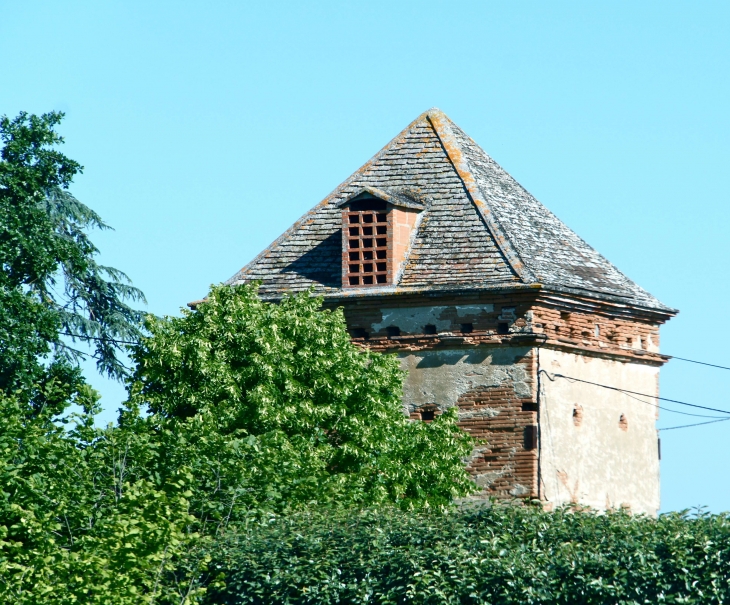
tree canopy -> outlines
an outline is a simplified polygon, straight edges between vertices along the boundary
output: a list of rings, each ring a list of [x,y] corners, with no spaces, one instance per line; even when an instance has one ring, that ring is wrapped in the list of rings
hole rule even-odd
[[[44,398],[44,384],[64,385],[68,396],[84,381],[76,366],[81,353],[72,343],[83,342],[90,346],[100,371],[120,379],[127,373],[119,356],[126,343],[139,339],[143,314],[129,306],[127,302],[144,301],[142,292],[132,286],[124,273],[95,261],[98,251],[87,233],[92,228],[109,229],[96,213],[75,198],[68,190],[73,178],[82,171],[82,166],[56,149],[64,140],[55,130],[63,117],[62,113],[53,112],[39,116],[23,113],[14,118],[0,117],[0,270],[0,388],[6,392],[18,392],[38,406],[60,404],[64,397],[53,403]]]
[[[98,397],[88,386],[77,391],[84,413],[63,418],[47,407],[29,415],[22,399],[0,393],[0,594],[13,603],[33,603],[39,595],[48,603],[191,603],[202,597],[206,585],[220,585],[217,569],[208,565],[217,542],[228,533],[268,515],[317,507],[381,505],[410,509],[438,508],[472,489],[461,459],[471,449],[471,439],[456,428],[454,415],[446,414],[430,424],[408,421],[400,405],[401,372],[396,359],[357,348],[349,339],[341,311],[321,311],[321,300],[304,293],[274,304],[260,301],[254,286],[213,288],[204,304],[178,318],[147,318],[148,333],[134,349],[135,370],[129,384],[129,397],[117,425],[99,429],[93,423]]]
[[[177,318],[148,318],[146,326],[150,336],[143,338],[133,355],[136,367],[130,387],[130,403],[153,414],[146,420],[201,443],[215,436],[216,465],[230,456],[230,494],[240,505],[275,506],[334,500],[365,503],[390,502],[406,507],[445,504],[470,492],[473,486],[461,461],[471,450],[471,439],[456,426],[456,414],[446,414],[430,424],[408,421],[401,405],[403,374],[395,357],[377,354],[352,345],[342,311],[322,310],[322,300],[305,292],[273,304],[259,299],[256,284],[234,287],[214,287],[197,309]],[[186,457],[191,448],[170,448],[169,457]],[[222,468],[209,475],[219,478]]]

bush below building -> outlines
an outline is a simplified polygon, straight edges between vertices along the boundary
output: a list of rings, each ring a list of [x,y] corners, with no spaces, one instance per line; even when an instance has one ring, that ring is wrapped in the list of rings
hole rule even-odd
[[[672,513],[655,519],[614,512],[602,515],[565,509],[549,513],[532,507],[498,506],[469,511],[407,513],[398,510],[319,512],[268,518],[238,529],[214,555],[214,562],[226,576],[227,589],[218,594],[208,593],[209,602],[235,604],[251,603],[448,604],[545,604],[725,603],[730,599],[730,518],[726,515]]]

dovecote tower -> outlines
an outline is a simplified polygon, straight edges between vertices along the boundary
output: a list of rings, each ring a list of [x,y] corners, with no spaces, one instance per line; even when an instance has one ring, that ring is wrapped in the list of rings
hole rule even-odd
[[[483,497],[541,499],[547,508],[572,502],[600,509],[623,507],[655,515],[659,507],[659,456],[656,400],[635,394],[658,395],[660,368],[667,359],[659,353],[659,327],[676,313],[623,275],[536,200],[437,108],[424,113],[229,281],[231,285],[259,279],[263,298],[276,301],[287,293],[313,287],[329,307],[343,307],[353,341],[375,350],[397,353],[408,373],[404,390],[404,412],[416,421],[431,421],[446,408],[457,406],[461,427],[484,441],[466,462]]]

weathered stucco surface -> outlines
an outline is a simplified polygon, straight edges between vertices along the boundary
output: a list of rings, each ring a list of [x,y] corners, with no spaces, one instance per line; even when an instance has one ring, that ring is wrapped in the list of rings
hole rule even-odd
[[[658,411],[653,400],[559,378],[552,382],[543,374],[541,378],[540,413],[540,481],[545,500],[556,505],[574,502],[602,510],[627,506],[635,513],[657,514],[660,502],[658,435],[655,425]],[[546,371],[650,395],[658,395],[659,368],[641,364],[622,362],[546,349],[540,349],[540,367]]]
[[[398,326],[403,333],[422,333],[425,325],[434,325],[439,332],[454,328],[452,318],[443,315],[455,313],[456,317],[467,319],[477,318],[483,314],[492,313],[494,309],[494,304],[481,305],[430,306],[386,308],[382,308],[382,320],[371,325],[372,332],[378,332],[389,326]]]
[[[443,409],[454,406],[462,395],[478,387],[498,386],[508,380],[513,384],[516,394],[523,397],[531,397],[530,377],[523,365],[514,364],[530,352],[530,347],[515,347],[509,349],[487,348],[474,348],[435,350],[427,350],[399,355],[402,366],[408,373],[404,383],[404,406],[409,413],[423,405],[434,404]]]

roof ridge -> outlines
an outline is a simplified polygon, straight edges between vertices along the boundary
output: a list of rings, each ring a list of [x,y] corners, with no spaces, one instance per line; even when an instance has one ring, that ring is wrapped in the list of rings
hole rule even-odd
[[[433,108],[424,113],[428,119],[442,144],[446,154],[463,183],[465,188],[496,244],[513,270],[524,283],[537,283],[538,281],[532,270],[524,262],[516,247],[500,224],[478,186],[470,164],[451,128],[454,123],[444,112],[437,108]]]
[[[397,135],[360,167],[317,204],[303,215],[288,229],[277,238],[259,254],[252,259],[224,283],[229,286],[241,278],[246,268],[251,266],[261,259],[266,257],[274,249],[302,226],[310,216],[314,215],[321,207],[326,205],[357,178],[362,175],[369,167],[409,133],[412,128],[420,122],[428,119],[429,112],[440,112],[439,108],[433,108],[422,113]]]

